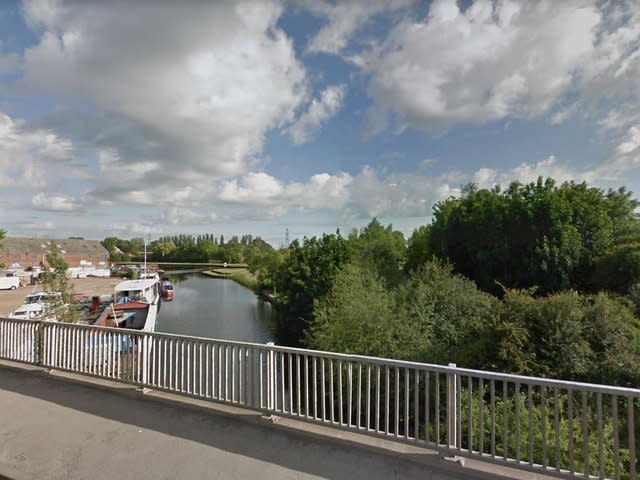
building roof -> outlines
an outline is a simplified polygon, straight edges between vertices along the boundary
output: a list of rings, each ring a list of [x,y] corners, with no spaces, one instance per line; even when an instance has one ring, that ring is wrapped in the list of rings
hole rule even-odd
[[[109,253],[98,240],[70,239],[54,239],[38,238],[16,237],[6,237],[0,243],[0,255],[22,255],[26,253],[34,255],[41,255],[46,254],[51,247],[63,255],[77,254],[91,256],[99,255],[108,257]]]

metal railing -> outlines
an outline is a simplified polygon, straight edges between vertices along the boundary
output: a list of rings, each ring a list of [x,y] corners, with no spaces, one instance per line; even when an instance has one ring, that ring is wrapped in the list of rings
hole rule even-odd
[[[504,374],[445,366],[249,343],[61,323],[0,319],[0,358],[32,364],[245,407],[402,441],[440,448],[452,453],[481,457],[488,460],[569,477],[637,479],[638,433],[635,424],[640,412],[640,390]]]

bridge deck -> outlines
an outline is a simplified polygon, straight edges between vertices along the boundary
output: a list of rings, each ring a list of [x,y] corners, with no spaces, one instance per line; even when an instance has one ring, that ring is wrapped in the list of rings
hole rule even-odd
[[[421,455],[392,452],[386,454],[340,442],[348,433],[334,433],[337,441],[328,441],[279,425],[275,426],[250,412],[233,416],[162,402],[152,396],[136,393],[128,387],[106,390],[71,382],[59,377],[0,365],[0,478],[92,479],[195,478],[243,479],[247,478],[292,479],[328,478],[333,479],[431,479],[454,480],[466,478],[497,478],[492,474],[470,471],[455,463],[446,462],[431,453],[432,461],[441,462],[446,468],[437,468],[416,460]]]

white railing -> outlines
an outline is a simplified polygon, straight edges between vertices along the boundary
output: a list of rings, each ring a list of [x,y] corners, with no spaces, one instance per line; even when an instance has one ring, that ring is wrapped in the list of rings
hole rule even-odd
[[[640,412],[640,390],[512,375],[435,365],[266,345],[71,324],[0,319],[0,358],[36,364],[46,368],[63,370],[255,409],[274,414],[290,416],[339,428],[354,430],[396,440],[440,448],[452,453],[474,456],[511,465],[570,477],[636,479],[638,434],[635,424]]]

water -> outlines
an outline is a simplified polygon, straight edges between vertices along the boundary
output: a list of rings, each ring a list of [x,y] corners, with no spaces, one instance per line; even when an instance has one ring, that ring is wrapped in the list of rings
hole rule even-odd
[[[262,343],[273,341],[272,308],[270,304],[258,299],[252,291],[230,280],[217,279],[194,273],[177,275],[168,272],[175,289],[174,301],[162,303],[156,331],[160,332],[220,339]]]

